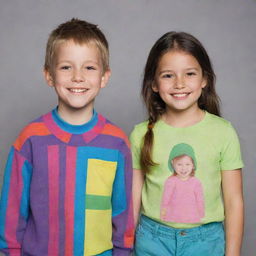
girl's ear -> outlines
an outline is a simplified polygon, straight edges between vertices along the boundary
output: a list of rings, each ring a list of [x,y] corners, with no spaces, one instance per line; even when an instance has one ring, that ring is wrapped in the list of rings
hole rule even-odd
[[[153,91],[157,93],[158,91],[158,86],[157,86],[155,81],[153,81],[151,87]]]
[[[202,81],[201,86],[202,89],[206,87],[207,83],[207,78],[208,77],[204,76]]]
[[[53,87],[54,85],[54,81],[52,76],[49,71],[50,70],[45,70],[46,69],[44,69],[43,73],[44,71],[44,76],[46,81],[48,85],[48,86]]]

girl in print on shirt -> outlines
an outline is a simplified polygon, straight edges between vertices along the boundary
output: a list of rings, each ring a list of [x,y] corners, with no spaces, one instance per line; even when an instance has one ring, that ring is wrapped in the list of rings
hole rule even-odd
[[[204,202],[203,189],[200,180],[194,176],[196,169],[196,161],[195,154],[193,149],[190,145],[183,143],[174,146],[170,153],[168,164],[169,168],[173,174],[166,181],[164,187],[162,199],[161,210],[161,220],[169,222],[184,223],[200,223],[202,218],[204,217]]]

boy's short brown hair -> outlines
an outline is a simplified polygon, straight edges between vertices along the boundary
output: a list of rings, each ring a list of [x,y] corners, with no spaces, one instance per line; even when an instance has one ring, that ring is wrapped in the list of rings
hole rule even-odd
[[[81,20],[74,18],[71,20],[59,25],[56,29],[52,31],[48,39],[46,50],[44,69],[50,72],[52,69],[56,52],[56,49],[59,44],[67,41],[72,39],[75,43],[82,44],[87,44],[94,43],[97,47],[100,53],[102,61],[103,69],[104,72],[109,69],[109,52],[108,43],[104,35],[97,25]]]

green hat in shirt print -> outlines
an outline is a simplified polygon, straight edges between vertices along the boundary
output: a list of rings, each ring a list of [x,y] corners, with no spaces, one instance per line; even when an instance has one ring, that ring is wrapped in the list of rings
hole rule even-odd
[[[171,172],[175,172],[174,171],[172,164],[172,160],[176,158],[177,157],[186,155],[190,157],[193,161],[194,165],[194,171],[196,170],[197,166],[197,164],[195,154],[193,149],[189,144],[183,143],[179,143],[181,144],[176,144],[172,149],[169,156],[168,162],[168,166]]]

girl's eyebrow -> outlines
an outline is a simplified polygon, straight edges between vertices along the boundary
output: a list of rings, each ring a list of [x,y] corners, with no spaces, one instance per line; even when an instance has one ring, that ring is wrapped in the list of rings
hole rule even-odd
[[[163,70],[159,72],[160,76],[162,73],[170,72],[174,72],[171,70]]]
[[[187,70],[194,70],[198,71],[200,69],[196,67],[191,67],[186,69]]]
[[[160,76],[162,73],[170,72],[173,72],[173,70],[169,69],[165,69],[167,70],[163,70],[159,72]],[[186,71],[190,70],[194,70],[199,71],[199,68],[195,67],[190,67],[185,69]]]

